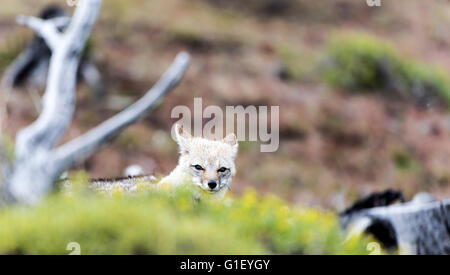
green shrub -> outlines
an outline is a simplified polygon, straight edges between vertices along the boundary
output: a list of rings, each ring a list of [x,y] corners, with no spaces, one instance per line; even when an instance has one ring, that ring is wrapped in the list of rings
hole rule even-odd
[[[82,254],[267,254],[290,254],[294,253],[315,254],[367,254],[366,241],[357,237],[346,241],[334,214],[312,209],[297,209],[274,197],[261,197],[250,191],[240,198],[228,198],[220,202],[204,198],[194,204],[191,192],[184,190],[169,193],[158,191],[144,192],[134,195],[124,195],[118,192],[111,197],[106,197],[83,191],[74,190],[71,195],[63,194],[53,194],[37,207],[13,206],[0,210],[0,254],[68,254],[67,243],[76,242],[80,244]]]
[[[276,53],[281,62],[284,67],[284,78],[290,80],[300,80],[304,82],[313,79],[315,75],[317,75],[315,71],[317,63],[315,53],[305,48],[300,49],[296,48],[295,50],[288,46],[284,45],[278,45],[276,48]]]
[[[419,62],[409,60],[399,55],[394,47],[388,43],[364,34],[345,34],[335,36],[331,39],[327,49],[327,54],[328,58],[323,73],[323,77],[331,86],[353,92],[362,92],[381,91],[392,96],[412,98],[420,103],[426,104],[439,102],[443,105],[449,105],[450,101],[450,81],[446,75],[441,69],[419,63]]]

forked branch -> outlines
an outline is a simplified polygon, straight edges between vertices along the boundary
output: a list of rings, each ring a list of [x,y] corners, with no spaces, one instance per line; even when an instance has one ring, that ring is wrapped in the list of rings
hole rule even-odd
[[[134,123],[144,116],[158,104],[166,94],[174,88],[178,84],[185,72],[189,63],[189,54],[180,52],[171,66],[157,83],[142,98],[132,105],[115,116],[107,120],[95,128],[83,135],[56,149],[51,156],[51,159],[54,163],[54,167],[59,170],[54,172],[60,174],[74,164],[74,162],[84,159],[97,150],[100,146],[113,137],[118,135],[125,128]]]
[[[16,20],[18,24],[26,26],[30,28],[35,31],[37,35],[44,39],[48,47],[52,50],[56,48],[61,42],[62,36],[58,29],[62,28],[66,26],[70,23],[70,18],[66,17],[59,17],[52,19],[46,20],[30,16],[25,16],[19,15]]]
[[[19,21],[35,30],[48,44],[52,51],[47,86],[43,100],[43,111],[35,122],[20,132],[17,138],[14,165],[11,176],[7,180],[5,192],[1,197],[6,197],[10,200],[31,204],[40,200],[52,187],[53,183],[62,172],[69,168],[77,161],[85,159],[111,138],[117,135],[128,126],[136,122],[160,102],[163,97],[179,83],[187,68],[190,56],[186,53],[179,54],[170,68],[156,84],[139,101],[85,134],[58,148],[54,148],[68,128],[72,120],[75,107],[75,94],[76,78],[80,55],[92,30],[98,15],[102,0],[82,0],[79,4],[67,30],[61,34],[58,29],[58,24],[62,24],[61,20],[45,21],[41,19],[26,17],[19,17]]]

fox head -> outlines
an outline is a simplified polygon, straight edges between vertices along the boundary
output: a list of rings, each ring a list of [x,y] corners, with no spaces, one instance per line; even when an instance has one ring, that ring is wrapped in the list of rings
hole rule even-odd
[[[238,144],[237,139],[234,133],[227,135],[223,140],[210,140],[199,137],[192,137],[188,132],[184,131],[182,126],[177,124],[175,128],[175,136],[180,149],[179,168],[193,177],[193,183],[202,189],[211,193],[216,193],[222,190],[226,191],[231,186],[232,178],[236,171],[234,162],[238,149]]]

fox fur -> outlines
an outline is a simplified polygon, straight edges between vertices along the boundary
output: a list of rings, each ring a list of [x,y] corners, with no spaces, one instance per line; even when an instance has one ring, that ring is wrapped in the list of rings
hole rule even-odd
[[[153,188],[178,187],[176,186],[187,185],[193,189],[194,193],[199,194],[200,191],[209,194],[214,198],[219,199],[224,197],[231,185],[232,179],[236,172],[235,164],[235,160],[238,150],[238,143],[235,134],[230,134],[221,140],[210,140],[200,137],[193,137],[177,124],[176,127],[176,140],[178,144],[180,155],[178,164],[174,170],[167,176],[158,182],[154,176],[139,175],[129,176],[125,178],[107,179],[94,179],[90,181],[89,187],[96,191],[106,194],[110,194],[114,190],[121,190],[130,193],[134,193],[138,190],[138,186]],[[64,189],[69,192],[73,183],[66,178],[62,179]]]
[[[168,185],[173,186],[184,184],[190,184],[199,191],[203,191],[209,193],[215,198],[219,199],[224,197],[231,185],[232,179],[236,172],[235,164],[235,160],[238,150],[238,144],[237,139],[234,133],[229,134],[223,140],[210,140],[200,137],[193,137],[182,128],[178,123],[175,128],[175,134],[179,149],[180,155],[177,167],[167,176],[159,182],[160,186]]]

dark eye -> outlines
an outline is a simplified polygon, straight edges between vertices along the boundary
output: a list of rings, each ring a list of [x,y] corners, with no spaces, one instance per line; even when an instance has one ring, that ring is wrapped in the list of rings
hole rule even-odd
[[[224,167],[221,167],[221,168],[217,170],[217,171],[222,173],[226,171],[228,169]]]
[[[196,165],[193,167],[197,170],[204,170],[204,168],[203,167],[199,165]]]

